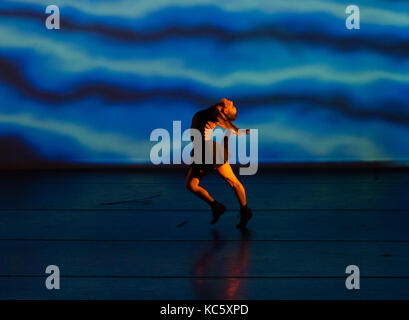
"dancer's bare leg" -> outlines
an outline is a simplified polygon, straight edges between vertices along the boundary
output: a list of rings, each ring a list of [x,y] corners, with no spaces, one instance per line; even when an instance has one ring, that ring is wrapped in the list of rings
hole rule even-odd
[[[206,171],[190,167],[189,169],[185,184],[186,188],[191,192],[198,197],[203,200],[211,206],[214,202],[215,201],[213,197],[211,197],[207,190],[200,186],[200,180],[206,175]]]
[[[248,208],[247,203],[245,190],[243,186],[237,178],[234,173],[229,163],[227,162],[222,166],[217,169],[217,171],[222,178],[232,187],[238,200],[240,204],[240,221],[236,228],[245,229],[248,222],[251,218],[253,214],[252,215],[252,210]]]
[[[229,163],[228,162],[216,169],[219,175],[232,187],[239,202],[241,207],[245,207],[247,205],[245,189],[234,173]]]
[[[198,197],[208,203],[211,208],[213,214],[213,218],[210,224],[215,224],[219,219],[222,214],[226,211],[226,207],[222,204],[218,202],[203,188],[199,185],[201,179],[207,172],[203,170],[196,168],[190,168],[186,180],[186,188]]]

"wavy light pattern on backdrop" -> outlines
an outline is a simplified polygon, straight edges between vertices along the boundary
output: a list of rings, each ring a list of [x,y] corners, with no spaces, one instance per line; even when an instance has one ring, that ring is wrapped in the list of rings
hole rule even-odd
[[[173,120],[181,120],[183,129],[188,127],[193,113],[223,97],[233,99],[239,110],[238,126],[259,129],[259,156],[261,162],[382,161],[409,161],[409,108],[408,104],[409,64],[409,3],[402,1],[354,1],[361,9],[361,30],[347,30],[345,26],[345,9],[349,2],[332,0],[239,0],[229,1],[207,0],[122,0],[52,0],[61,10],[61,30],[50,31],[45,28],[45,9],[50,1],[30,0],[2,1],[0,5],[0,150],[2,163],[13,162],[59,161],[71,163],[149,163],[150,133],[155,128],[171,129]]]

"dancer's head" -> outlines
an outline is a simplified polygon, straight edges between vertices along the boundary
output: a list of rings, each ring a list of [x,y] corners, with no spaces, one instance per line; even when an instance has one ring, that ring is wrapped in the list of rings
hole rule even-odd
[[[232,101],[229,100],[225,98],[222,98],[221,101],[216,104],[220,112],[225,115],[227,119],[231,121],[235,121],[237,118],[237,110]]]

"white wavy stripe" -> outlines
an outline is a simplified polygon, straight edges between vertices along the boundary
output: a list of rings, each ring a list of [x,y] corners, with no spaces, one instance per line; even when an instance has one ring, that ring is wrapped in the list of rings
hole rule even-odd
[[[48,119],[40,119],[28,113],[10,114],[0,114],[0,124],[5,124],[18,126],[45,131],[67,137],[71,139],[90,150],[98,152],[106,152],[120,155],[128,160],[139,161],[145,161],[149,155],[149,144],[138,141],[134,141],[124,136],[115,133],[99,132],[77,124]]]
[[[311,132],[285,126],[277,122],[270,122],[272,123],[258,125],[255,127],[249,124],[242,126],[248,128],[254,128],[258,129],[259,137],[259,141],[262,143],[265,150],[270,144],[272,149],[276,143],[282,143],[292,145],[303,150],[312,155],[318,157],[328,157],[335,154],[339,158],[339,154],[346,155],[355,160],[371,161],[372,160],[385,161],[390,159],[383,150],[368,138],[346,134],[332,134],[318,135]]]
[[[99,2],[82,0],[54,0],[50,2],[49,0],[13,0],[11,2],[15,2],[35,4],[40,4],[45,7],[51,4],[59,5],[63,11],[64,7],[74,8],[87,14],[98,16],[115,16],[127,18],[139,18],[149,14],[172,6],[183,7],[191,7],[203,5],[208,5],[215,6],[225,11],[236,12],[250,11],[254,10],[266,13],[294,12],[303,13],[323,12],[334,16],[340,19],[346,19],[345,9],[350,3],[344,3],[332,2],[329,0],[322,1],[318,0],[235,0],[228,1],[214,0],[128,0],[119,1],[117,0]],[[359,5],[361,13],[361,22],[382,25],[409,26],[409,15],[405,13],[373,7]]]
[[[381,80],[385,80],[404,83],[409,82],[409,73],[399,73],[381,70],[361,71],[348,72],[336,70],[329,66],[321,64],[300,66],[261,71],[238,71],[230,73],[216,74],[212,75],[201,71],[184,67],[182,60],[176,59],[114,59],[101,56],[91,56],[79,47],[71,43],[58,42],[52,39],[22,32],[6,26],[0,26],[0,48],[9,48],[30,49],[45,56],[51,56],[59,59],[58,64],[54,60],[55,67],[70,72],[84,72],[96,69],[104,69],[115,73],[130,74],[146,77],[157,77],[185,79],[206,85],[211,87],[222,88],[238,85],[268,86],[285,81],[302,79],[341,83],[351,85],[365,85]]]
[[[292,145],[305,151],[311,155],[323,158],[341,154],[356,160],[362,160],[366,161],[377,160],[381,160],[385,161],[390,159],[381,148],[367,138],[351,135],[335,134],[322,136],[294,128],[290,128],[276,122],[258,125],[256,127],[259,131],[259,143],[262,143],[265,150],[269,145],[273,148],[275,143],[283,143]],[[117,154],[124,157],[121,161],[148,162],[151,144],[132,140],[127,137],[113,133],[99,132],[76,124],[48,119],[48,120],[39,119],[32,115],[27,113],[20,113],[18,114],[0,114],[0,124],[11,124],[17,126],[45,131],[64,136],[74,140],[81,145],[91,150],[98,152],[107,152]],[[243,127],[254,128],[254,126],[243,124]]]

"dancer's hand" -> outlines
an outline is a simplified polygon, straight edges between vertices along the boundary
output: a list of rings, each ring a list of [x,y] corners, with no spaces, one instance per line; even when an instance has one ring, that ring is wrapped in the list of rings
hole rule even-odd
[[[216,123],[212,122],[213,121],[208,121],[206,124],[205,129],[210,129],[212,130],[217,126]]]
[[[206,140],[210,140],[212,134],[212,130],[217,126],[214,122],[209,121],[206,125],[205,127],[204,134],[204,139]]]
[[[243,134],[249,135],[250,133],[250,129],[245,129],[245,131],[244,133],[244,129],[240,129],[238,132],[234,132],[236,136],[237,135],[245,135]]]

